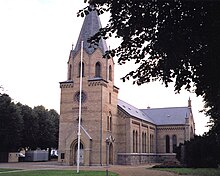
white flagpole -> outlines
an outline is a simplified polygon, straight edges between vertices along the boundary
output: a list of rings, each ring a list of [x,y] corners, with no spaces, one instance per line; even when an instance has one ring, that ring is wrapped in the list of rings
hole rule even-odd
[[[80,160],[79,162],[80,156],[80,135],[81,135],[80,131],[81,123],[81,112],[82,96],[81,98],[82,94],[82,68],[83,70],[82,66],[83,50],[83,40],[81,43],[81,53],[80,68],[80,89],[79,104],[79,116],[78,121],[79,119],[78,126],[78,143],[77,158],[77,173],[79,173],[79,164]]]

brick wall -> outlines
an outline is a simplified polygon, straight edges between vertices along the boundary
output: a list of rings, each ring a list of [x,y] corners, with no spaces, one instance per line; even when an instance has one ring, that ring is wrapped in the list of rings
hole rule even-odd
[[[161,154],[143,153],[119,153],[118,156],[117,164],[122,165],[137,165],[149,163],[161,163],[165,162],[176,161],[176,154],[172,153],[168,154]]]

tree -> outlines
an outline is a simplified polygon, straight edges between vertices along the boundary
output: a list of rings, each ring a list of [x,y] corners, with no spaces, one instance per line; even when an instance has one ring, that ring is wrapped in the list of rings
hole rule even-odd
[[[53,139],[51,142],[51,147],[58,148],[58,144],[59,132],[59,115],[54,109],[50,109],[52,110],[49,110],[49,119],[51,120],[53,129],[53,136],[54,134]]]
[[[33,109],[27,105],[23,105],[20,103],[15,104],[10,97],[6,94],[0,94],[0,140],[1,138],[0,152],[10,152],[17,151],[21,148],[28,148],[33,150],[39,147],[43,149],[52,148],[57,148],[58,144],[59,115],[54,109],[49,110],[49,111],[42,106],[38,106]]]
[[[23,122],[22,118],[20,114],[19,108],[13,103],[10,97],[6,94],[1,94],[0,97],[0,140],[1,138],[0,152],[8,152],[17,151],[21,144],[22,134],[21,134],[23,126]]]
[[[94,48],[97,45],[100,38],[108,38],[114,35],[122,40],[120,46],[110,50],[105,53],[105,57],[118,56],[118,64],[123,64],[133,59],[138,66],[138,70],[133,70],[121,79],[125,80],[133,77],[134,83],[139,85],[153,81],[161,80],[167,87],[171,81],[175,83],[175,91],[179,92],[183,88],[195,92],[198,96],[202,96],[205,103],[206,113],[211,117],[216,134],[220,135],[220,73],[219,69],[220,61],[220,54],[219,56],[220,47],[219,43],[220,39],[220,3],[216,1],[193,0],[189,1],[181,0],[169,0],[165,1],[159,0],[126,0],[122,1],[116,0],[108,0],[104,1],[96,0],[89,0],[90,5],[82,10],[77,14],[83,16],[96,9],[99,15],[106,11],[110,12],[110,20],[106,27],[100,29],[99,32],[88,40]]]
[[[33,110],[36,116],[36,122],[38,125],[36,141],[36,147],[38,147],[42,149],[45,149],[53,147],[57,147],[58,136],[56,135],[58,134],[57,123],[59,115],[57,114],[55,110],[48,111],[45,107],[41,106],[38,106],[33,108]]]
[[[36,149],[38,144],[37,141],[39,125],[37,119],[37,117],[32,108],[26,105],[23,105],[19,103],[16,105],[20,107],[21,114],[23,119],[23,127],[24,127],[22,131],[22,142],[21,147],[32,149]]]
[[[195,136],[195,138],[193,140],[189,141],[185,141],[184,146],[184,151],[182,146],[181,144],[178,148],[178,152],[179,158],[187,167],[202,168],[200,167],[211,168],[209,167],[213,168],[213,167],[217,168],[219,163],[220,163],[220,143],[216,143],[216,140],[214,136],[210,136],[206,134],[207,135],[201,136]],[[180,151],[183,150],[182,152]]]

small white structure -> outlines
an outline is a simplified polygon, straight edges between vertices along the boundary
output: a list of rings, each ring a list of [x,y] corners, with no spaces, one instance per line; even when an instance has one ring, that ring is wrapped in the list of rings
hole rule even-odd
[[[19,154],[18,152],[12,152],[8,154],[8,161],[9,163],[14,162],[18,162]]]
[[[48,161],[48,151],[42,150],[36,150],[34,151],[27,151],[25,154],[25,161]]]

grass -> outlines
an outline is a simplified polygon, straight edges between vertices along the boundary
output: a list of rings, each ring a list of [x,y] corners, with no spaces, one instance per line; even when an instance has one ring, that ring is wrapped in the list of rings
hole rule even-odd
[[[10,172],[4,171],[4,173],[0,173],[0,176],[106,176],[105,171],[80,171],[78,174],[76,171],[70,170],[37,170],[29,171],[19,170],[15,172]],[[109,176],[118,176],[117,174],[110,172],[109,171]]]
[[[180,175],[189,175],[204,176],[220,176],[220,169],[210,168],[157,168],[157,170],[166,171],[168,171],[176,173]]]
[[[12,169],[4,168],[0,168],[0,173],[3,172],[12,171],[17,170],[19,169]]]

